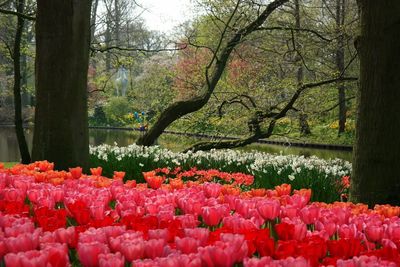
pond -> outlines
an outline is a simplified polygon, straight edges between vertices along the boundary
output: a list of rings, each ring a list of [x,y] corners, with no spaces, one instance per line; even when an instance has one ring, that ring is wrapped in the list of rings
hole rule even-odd
[[[256,150],[271,153],[276,153],[302,155],[309,156],[314,155],[318,157],[326,159],[331,158],[339,158],[351,161],[352,154],[348,151],[328,150],[308,148],[299,147],[283,146],[264,144],[255,144],[239,149],[246,151]],[[125,146],[134,143],[140,133],[132,131],[124,130],[89,129],[90,137],[89,141],[91,145],[97,145],[105,143],[111,145],[116,143],[120,146]],[[10,127],[0,127],[0,162],[19,161],[20,158],[17,140],[15,135],[14,128]],[[160,138],[158,142],[159,145],[174,151],[180,151],[199,141],[204,140],[199,138],[187,137],[169,134],[163,134]],[[33,134],[32,129],[26,129],[25,132],[29,148],[31,149]]]

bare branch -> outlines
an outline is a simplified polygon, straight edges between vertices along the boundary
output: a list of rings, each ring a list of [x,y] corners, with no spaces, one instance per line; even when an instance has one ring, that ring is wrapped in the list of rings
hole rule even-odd
[[[0,13],[6,14],[13,15],[20,17],[27,20],[35,21],[36,19],[36,18],[30,15],[25,14],[14,11],[2,9],[0,9]]]
[[[276,30],[289,31],[295,31],[311,33],[313,34],[322,40],[326,41],[327,42],[331,42],[334,40],[325,37],[320,33],[314,30],[310,29],[303,28],[289,27],[260,27],[256,30],[272,31]]]

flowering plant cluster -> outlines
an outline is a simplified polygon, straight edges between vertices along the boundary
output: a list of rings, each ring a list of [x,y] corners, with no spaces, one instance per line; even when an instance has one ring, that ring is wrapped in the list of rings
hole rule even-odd
[[[195,167],[190,169],[191,170],[184,171],[179,167],[172,170],[169,168],[158,168],[152,171],[147,172],[143,172],[144,180],[149,184],[151,188],[156,189],[160,188],[162,183],[166,183],[170,184],[173,188],[181,188],[184,186],[184,182],[188,182],[191,184],[198,184],[208,182],[214,182],[222,184],[229,184],[235,186],[243,187],[252,185],[254,181],[254,176],[241,173],[232,173],[223,172],[216,170],[198,170]]]
[[[293,190],[290,185],[284,184],[271,189],[255,189],[244,191],[229,184],[187,182],[179,189],[165,183],[157,189],[150,188],[146,185],[130,181],[123,183],[123,173],[116,172],[113,178],[102,177],[101,168],[92,169],[92,175],[84,175],[79,167],[66,172],[53,171],[53,165],[47,162],[37,162],[30,165],[18,165],[13,168],[0,170],[0,257],[6,266],[67,266],[79,264],[87,266],[232,266],[239,264],[251,267],[256,266],[397,266],[400,262],[400,208],[386,205],[377,206],[372,210],[363,204],[310,202],[311,189]]]
[[[111,176],[114,170],[122,170],[126,172],[126,179],[141,179],[143,171],[147,172],[166,167],[172,169],[179,167],[188,171],[195,165],[199,170],[216,169],[223,172],[249,174],[254,176],[254,186],[261,188],[272,188],[283,183],[289,183],[295,188],[309,188],[313,190],[313,200],[318,201],[331,202],[338,201],[343,190],[340,180],[343,176],[350,175],[352,167],[350,163],[339,159],[325,160],[314,157],[309,157],[290,155],[276,155],[254,151],[250,153],[234,150],[217,150],[180,153],[154,146],[148,147],[133,145],[122,147],[106,145],[90,147],[92,166],[102,166],[105,174]]]

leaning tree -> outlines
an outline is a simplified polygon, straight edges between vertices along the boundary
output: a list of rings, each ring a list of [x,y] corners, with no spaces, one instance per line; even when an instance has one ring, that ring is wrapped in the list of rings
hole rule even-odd
[[[290,0],[275,0],[264,6],[253,2],[252,3],[257,5],[259,9],[257,16],[250,18],[245,25],[238,28],[237,24],[243,13],[242,7],[247,5],[248,1],[237,0],[229,17],[227,17],[221,30],[220,38],[215,48],[211,49],[212,53],[211,59],[209,63],[205,68],[204,73],[205,79],[204,88],[201,89],[201,94],[190,99],[181,100],[173,103],[161,113],[156,121],[146,134],[140,137],[137,142],[140,145],[152,145],[167,127],[172,123],[185,115],[199,110],[205,106],[215,90],[219,82],[232,53],[239,44],[250,35],[258,30],[266,21],[271,14],[277,9]]]
[[[78,165],[88,167],[89,150],[87,103],[87,75],[89,54],[90,30],[91,0],[62,0],[58,1],[38,0],[37,5],[36,28],[36,97],[35,124],[32,156],[32,160],[48,160],[54,162],[57,169],[65,169],[69,167]]]
[[[359,99],[356,141],[353,162],[353,170],[351,192],[351,200],[355,202],[362,202],[371,205],[384,203],[400,205],[400,177],[398,167],[400,160],[398,154],[400,150],[400,74],[400,38],[399,34],[400,24],[400,1],[396,0],[379,1],[359,0],[358,2],[361,15],[361,33],[355,45],[358,51],[360,60],[360,78]]]

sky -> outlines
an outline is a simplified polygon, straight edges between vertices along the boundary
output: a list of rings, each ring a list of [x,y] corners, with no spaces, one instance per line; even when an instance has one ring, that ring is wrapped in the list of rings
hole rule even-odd
[[[150,30],[155,30],[160,31],[166,33],[171,33],[175,27],[184,22],[192,17],[191,6],[190,0],[137,0],[138,4],[147,9],[142,16],[145,20],[146,24]]]

